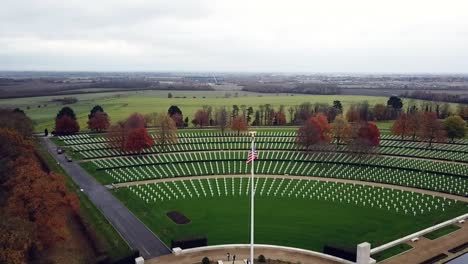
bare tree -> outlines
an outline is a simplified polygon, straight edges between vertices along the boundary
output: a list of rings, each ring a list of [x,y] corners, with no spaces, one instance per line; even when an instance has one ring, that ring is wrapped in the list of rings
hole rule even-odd
[[[165,114],[158,114],[154,122],[156,127],[156,134],[157,136],[155,141],[160,147],[161,145],[161,149],[165,149],[167,145],[177,143],[178,139],[177,134],[177,129],[176,125],[174,121],[169,115]]]
[[[215,116],[216,122],[220,129],[222,133],[223,134],[228,125],[229,119],[228,114],[229,116],[228,112],[225,107],[222,107],[216,110]]]

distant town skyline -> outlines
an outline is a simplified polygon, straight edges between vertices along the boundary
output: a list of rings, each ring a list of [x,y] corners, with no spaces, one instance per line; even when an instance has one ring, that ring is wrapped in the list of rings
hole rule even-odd
[[[431,74],[468,73],[468,2],[460,0],[445,2],[432,0],[394,1],[357,0],[353,1],[338,0],[318,1],[295,0],[285,1],[248,0],[229,1],[187,0],[161,1],[130,0],[68,1],[48,0],[44,1],[24,0],[5,0],[0,11],[0,71],[78,71],[101,72],[239,72],[381,74],[396,73]]]

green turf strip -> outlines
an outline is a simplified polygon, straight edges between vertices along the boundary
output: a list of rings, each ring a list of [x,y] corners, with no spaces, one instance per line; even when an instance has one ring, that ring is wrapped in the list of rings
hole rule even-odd
[[[413,248],[413,247],[407,244],[400,244],[383,251],[376,254],[372,255],[372,258],[379,262],[384,260],[402,253],[407,251]]]
[[[434,231],[423,236],[429,239],[434,240],[441,237],[456,231],[457,230],[461,228],[455,225],[450,225],[445,227],[444,227]]]

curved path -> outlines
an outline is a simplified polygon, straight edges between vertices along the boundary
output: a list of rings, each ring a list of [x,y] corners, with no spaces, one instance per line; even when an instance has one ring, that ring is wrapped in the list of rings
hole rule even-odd
[[[361,185],[387,188],[419,193],[450,199],[461,201],[468,203],[468,197],[459,196],[450,194],[427,190],[410,187],[381,183],[362,181],[344,179],[308,176],[301,176],[271,175],[259,174],[254,176],[257,178],[280,178],[308,180],[312,180],[326,182],[344,183]],[[146,184],[165,182],[170,182],[188,180],[221,178],[245,178],[250,177],[250,175],[244,174],[236,174],[234,175],[217,175],[195,176],[186,177],[166,178],[146,180],[141,181],[127,182],[122,183],[112,184],[113,187],[118,188]]]
[[[41,143],[45,146],[48,151],[62,167],[73,180],[83,191],[93,203],[102,213],[106,218],[127,242],[132,249],[138,249],[140,253],[145,259],[165,255],[171,252],[161,240],[148,228],[126,207],[108,191],[108,189],[96,181],[94,177],[90,175],[80,166],[74,162],[66,162],[64,155],[58,155],[56,152],[56,145],[48,138],[41,138]]]

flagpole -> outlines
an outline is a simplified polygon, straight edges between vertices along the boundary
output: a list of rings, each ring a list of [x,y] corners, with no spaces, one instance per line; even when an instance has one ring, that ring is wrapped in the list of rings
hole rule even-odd
[[[255,158],[252,158],[251,171],[251,232],[250,259],[250,263],[253,264],[254,258],[254,197],[255,193],[254,182],[254,163]],[[249,132],[252,138],[251,149],[251,151],[254,151],[254,143],[256,131],[252,131],[250,132]],[[254,155],[253,152],[252,155]]]

